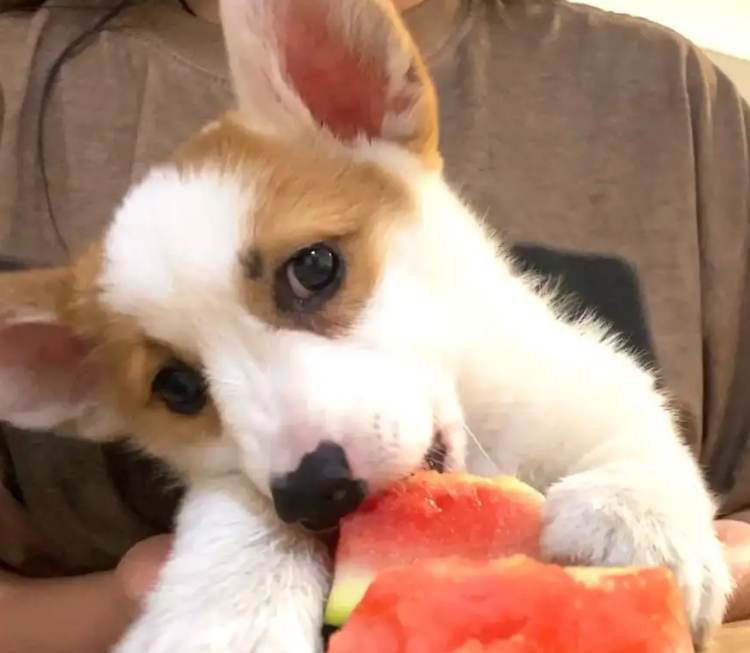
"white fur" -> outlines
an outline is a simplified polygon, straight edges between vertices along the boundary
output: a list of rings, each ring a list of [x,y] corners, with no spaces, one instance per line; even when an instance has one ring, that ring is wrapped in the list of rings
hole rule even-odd
[[[237,467],[266,495],[271,474],[295,469],[300,459],[324,438],[342,443],[357,475],[377,486],[415,469],[428,447],[434,422],[467,427],[450,429],[453,465],[481,474],[515,474],[548,494],[544,548],[549,556],[607,565],[665,564],[674,569],[682,586],[695,636],[720,619],[731,584],[712,525],[714,509],[694,461],[680,441],[670,415],[651,377],[594,322],[569,323],[557,312],[553,299],[537,293],[527,280],[516,275],[482,225],[436,173],[426,172],[408,155],[383,143],[359,146],[355,156],[374,161],[407,180],[417,199],[417,214],[393,232],[381,282],[358,326],[346,337],[333,341],[308,333],[270,330],[240,306],[239,295],[228,287],[212,295],[210,319],[205,319],[201,298],[168,291],[195,283],[195,266],[219,248],[221,263],[202,266],[202,289],[223,288],[235,275],[228,214],[219,218],[222,238],[203,240],[201,221],[182,220],[182,241],[192,245],[190,252],[176,246],[168,230],[160,232],[147,222],[127,233],[117,225],[133,211],[127,202],[108,237],[106,279],[117,279],[118,307],[132,305],[147,332],[166,312],[180,332],[169,335],[201,355],[226,428],[224,442],[238,445]],[[253,613],[234,590],[235,565],[274,565],[269,543],[251,547],[247,531],[261,528],[252,506],[259,506],[277,537],[287,531],[270,516],[268,504],[259,499],[242,513],[215,506],[201,529],[216,539],[215,550],[192,543],[189,521],[180,521],[184,536],[144,617],[119,653],[161,653],[189,624],[198,642],[211,640],[205,651],[290,650],[299,633],[290,628],[253,648],[261,634],[241,618]],[[131,194],[133,205],[156,206],[147,196],[164,199],[176,214],[189,216],[192,206],[230,207],[237,223],[247,219],[247,203],[236,203],[235,180],[217,181],[209,171],[210,183],[197,177],[178,182],[169,174]],[[280,591],[275,575],[241,573],[249,597],[262,594],[275,604]],[[139,256],[135,245],[148,235],[152,281],[127,276]],[[228,637],[216,637],[212,619],[226,619]],[[282,606],[302,610],[291,594]],[[305,573],[291,557],[289,574]],[[196,588],[204,583],[218,588],[205,594]],[[319,619],[319,603],[306,618]],[[157,302],[144,301],[164,287]],[[232,248],[238,254],[242,245],[238,237]]]
[[[270,653],[316,653],[319,649],[320,610],[326,594],[329,578],[326,552],[315,540],[279,523],[269,504],[242,476],[228,475],[219,479],[196,482],[188,493],[179,516],[173,553],[156,589],[148,598],[143,615],[115,648],[113,653],[173,653],[177,651],[192,651],[204,653],[263,651]]]
[[[248,227],[246,221],[252,213],[255,198],[251,180],[232,177],[210,168],[202,170],[200,175],[180,174],[172,167],[161,167],[153,170],[127,194],[106,236],[104,244],[106,263],[99,281],[104,301],[115,310],[135,317],[150,336],[192,353],[200,339],[200,333],[211,329],[216,310],[238,301],[235,277],[240,274],[240,242]]]

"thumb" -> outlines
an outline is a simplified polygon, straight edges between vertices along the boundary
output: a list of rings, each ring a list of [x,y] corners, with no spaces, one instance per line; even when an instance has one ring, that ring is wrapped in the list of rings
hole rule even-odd
[[[126,553],[120,562],[116,570],[116,574],[120,581],[126,595],[136,601],[140,601],[151,591],[158,581],[161,570],[170,555],[174,537],[167,535],[159,535],[138,543]]]

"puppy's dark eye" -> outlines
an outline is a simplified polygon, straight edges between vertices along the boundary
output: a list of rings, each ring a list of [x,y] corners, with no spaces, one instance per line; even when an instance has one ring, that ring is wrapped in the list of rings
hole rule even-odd
[[[296,252],[286,265],[286,272],[290,287],[296,296],[304,298],[324,291],[336,281],[340,264],[339,255],[329,246],[321,243],[307,247]]]
[[[201,373],[184,363],[175,360],[164,364],[157,372],[152,382],[152,394],[157,397],[173,412],[182,415],[194,415],[200,412],[205,406],[208,400],[207,384]]]
[[[325,243],[318,243],[299,250],[278,270],[276,281],[276,301],[280,308],[287,311],[308,308],[316,308],[334,295],[341,285],[344,271],[343,259],[334,247]]]

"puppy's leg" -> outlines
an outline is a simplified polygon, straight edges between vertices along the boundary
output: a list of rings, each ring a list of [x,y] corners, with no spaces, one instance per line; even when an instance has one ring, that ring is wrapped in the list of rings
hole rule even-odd
[[[711,628],[721,621],[732,582],[713,528],[714,504],[695,461],[681,441],[674,420],[651,375],[641,369],[631,357],[606,340],[594,324],[566,324],[536,299],[521,295],[505,318],[476,350],[462,395],[467,397],[469,424],[485,449],[504,465],[503,471],[515,472],[547,493],[543,548],[551,558],[601,565],[667,565],[675,572],[684,596],[694,639],[701,646]]]
[[[292,653],[316,653],[321,648],[320,635],[323,606],[329,582],[326,552],[314,539],[279,522],[268,500],[258,494],[240,477],[201,483],[189,491],[179,515],[174,550],[162,573],[159,584],[147,600],[142,614],[115,649],[114,653]]]

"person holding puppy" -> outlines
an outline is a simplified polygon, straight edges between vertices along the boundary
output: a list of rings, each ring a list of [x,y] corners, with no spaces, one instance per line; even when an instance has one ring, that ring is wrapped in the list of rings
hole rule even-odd
[[[748,615],[750,467],[744,467],[746,368],[744,285],[750,194],[747,163],[750,110],[732,83],[694,47],[669,31],[640,21],[558,1],[413,0],[397,3],[437,82],[442,118],[442,140],[448,175],[462,185],[469,199],[503,231],[525,263],[539,271],[563,276],[572,291],[606,316],[640,354],[655,365],[684,413],[685,434],[724,504],[716,528],[725,542],[739,587],[730,617]],[[32,265],[57,263],[101,230],[130,182],[232,103],[215,2],[206,0],[184,5],[146,0],[140,2],[94,3],[94,12],[50,4],[28,13],[12,11],[0,15],[0,62],[0,89],[3,107],[0,140],[0,218],[3,252]],[[95,447],[7,429],[1,450],[5,488],[0,505],[0,557],[5,564],[0,591],[0,650],[93,653],[106,650],[132,619],[169,549],[168,528],[174,501],[164,488],[165,471],[119,447]]]

